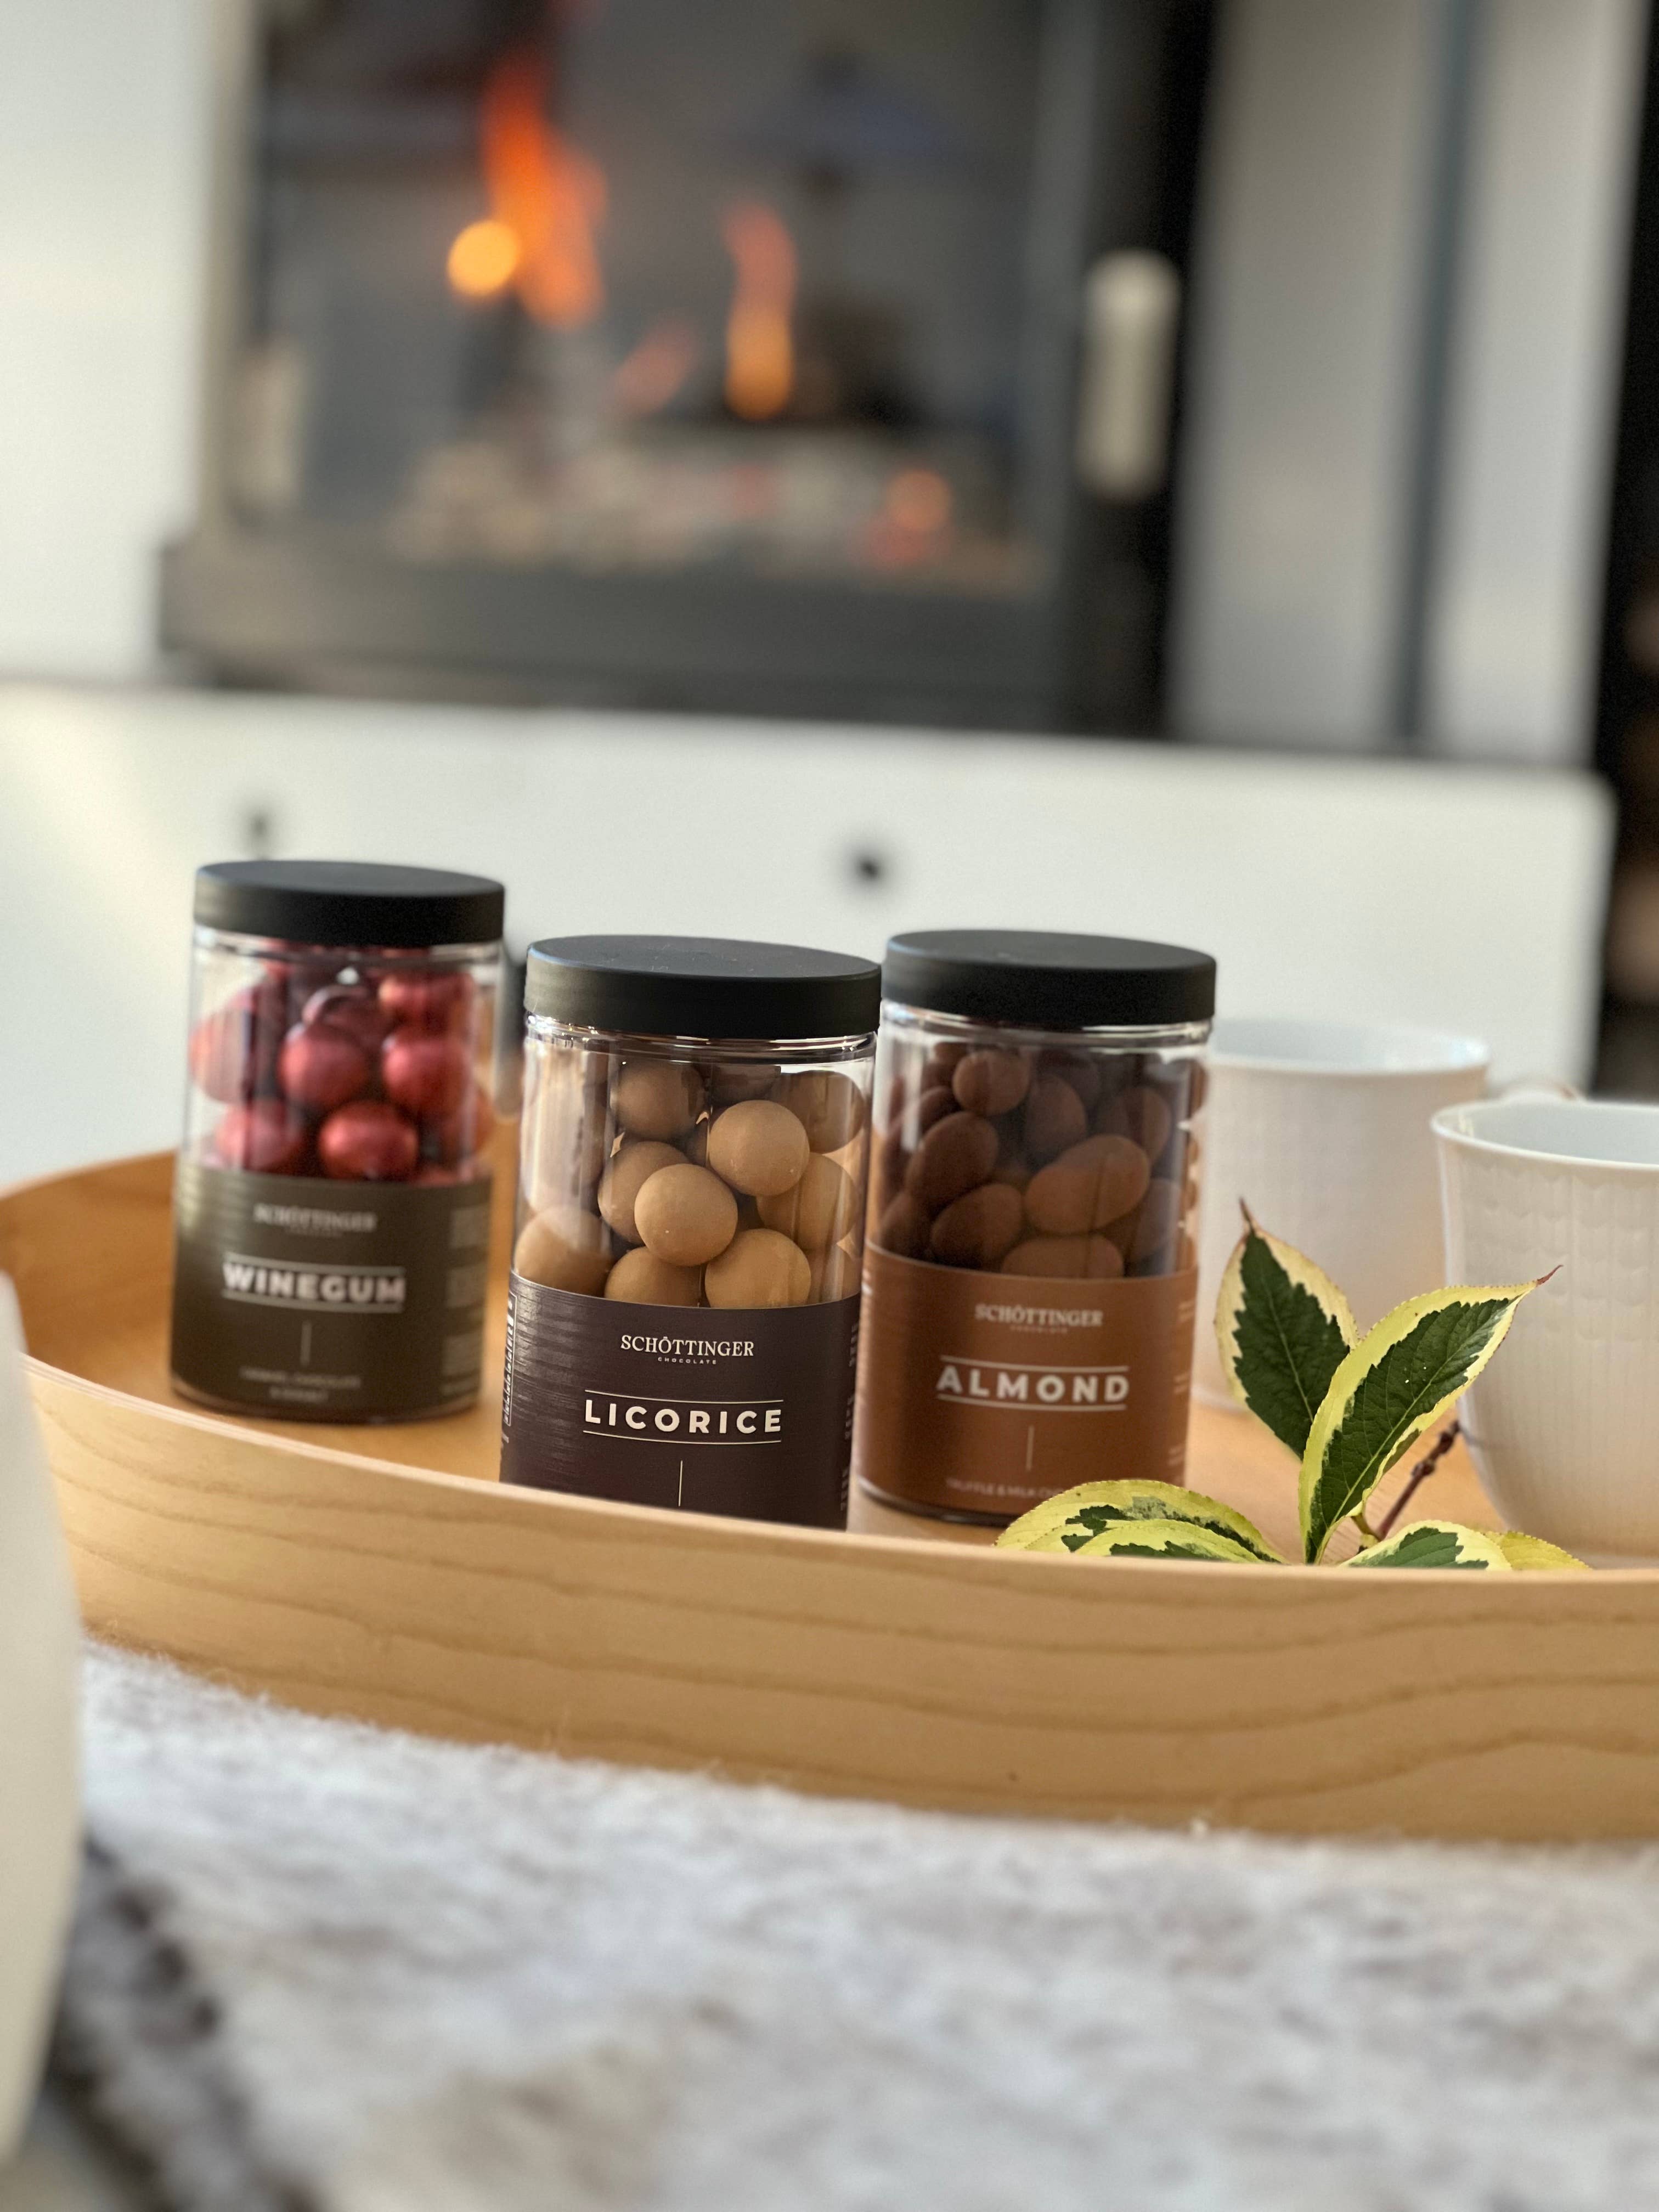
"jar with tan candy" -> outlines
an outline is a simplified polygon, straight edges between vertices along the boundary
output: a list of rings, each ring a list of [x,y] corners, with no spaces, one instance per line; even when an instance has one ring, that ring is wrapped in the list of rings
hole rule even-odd
[[[845,1522],[870,1141],[869,1106],[881,973],[872,962],[799,948],[713,939],[624,936],[550,939],[532,947],[526,970],[526,1081],[503,1420],[503,1480],[643,1504],[828,1526]]]
[[[1182,1480],[1193,1338],[1205,1048],[1213,1007],[1215,963],[1207,955],[1152,943],[1043,933],[956,931],[914,933],[890,940],[884,962],[854,1468],[865,1488],[888,1503],[952,1517],[1002,1522],[1073,1484],[1132,1476]]]

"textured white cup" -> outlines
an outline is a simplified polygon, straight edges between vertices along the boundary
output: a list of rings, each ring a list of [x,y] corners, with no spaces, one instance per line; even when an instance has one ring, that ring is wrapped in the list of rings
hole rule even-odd
[[[1397,1304],[1444,1280],[1431,1117],[1442,1107],[1480,1097],[1486,1086],[1489,1050],[1480,1041],[1407,1029],[1271,1019],[1226,1019],[1216,1022],[1210,1043],[1194,1390],[1207,1404],[1231,1407],[1214,1341],[1213,1314],[1222,1273],[1241,1230],[1240,1199],[1262,1226],[1305,1253],[1340,1285],[1364,1328]]]
[[[1465,1399],[1462,1414],[1473,1455],[1488,1493],[1510,1524],[1559,1544],[1599,1565],[1636,1565],[1659,1561],[1659,1107],[1585,1100],[1507,1099],[1458,1106],[1437,1115],[1449,1280],[1499,1285],[1560,1271],[1522,1303],[1506,1340]]]

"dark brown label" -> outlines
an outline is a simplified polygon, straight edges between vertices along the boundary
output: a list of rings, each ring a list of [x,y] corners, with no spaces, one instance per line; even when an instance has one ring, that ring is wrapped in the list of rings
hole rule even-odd
[[[856,1297],[793,1309],[726,1311],[632,1304],[535,1285],[514,1273],[510,1279],[501,1480],[625,1502],[822,1527],[845,1525],[860,1301]]]
[[[863,1485],[897,1501],[951,1513],[1009,1520],[1057,1492],[1086,1481],[1136,1477],[1179,1483],[1183,1480],[1196,1274],[1088,1282],[957,1270],[901,1257],[870,1247],[866,1257],[863,1359],[859,1380],[854,1468]]]
[[[278,1415],[332,1421],[410,1418],[458,1408],[476,1397],[480,1376],[489,1247],[490,1186],[487,1179],[450,1187],[355,1183],[227,1170],[180,1159],[175,1178],[176,1244],[171,1365],[181,1389],[210,1401]]]

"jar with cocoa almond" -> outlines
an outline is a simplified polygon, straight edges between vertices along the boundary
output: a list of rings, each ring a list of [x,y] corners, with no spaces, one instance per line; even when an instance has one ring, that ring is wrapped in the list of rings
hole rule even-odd
[[[1083,1481],[1127,1477],[1182,1480],[1193,1339],[1204,1051],[1214,1006],[1215,963],[1206,954],[1154,943],[1044,933],[944,930],[895,937],[886,947],[854,1467],[862,1486],[886,1503],[948,1517],[1000,1523]]]
[[[406,1419],[459,1410],[477,1395],[489,1233],[494,1030],[505,893],[497,882],[447,872],[357,863],[271,860],[210,865],[197,875],[186,1124],[176,1172],[172,1375],[183,1394],[215,1407],[333,1422]]]
[[[879,969],[869,961],[793,947],[715,939],[627,936],[550,939],[531,947],[526,979],[526,1043],[518,1224],[511,1279],[503,1416],[502,1480],[641,1504],[824,1526],[846,1519]]]

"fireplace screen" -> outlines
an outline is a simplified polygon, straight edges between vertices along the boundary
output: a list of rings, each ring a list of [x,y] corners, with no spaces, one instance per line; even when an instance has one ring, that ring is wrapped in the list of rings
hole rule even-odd
[[[1018,494],[1023,251],[1036,99],[1037,16],[1027,0],[933,0],[920,8],[834,0],[797,9],[770,0],[569,0],[552,11],[351,0],[274,31],[256,141],[263,236],[237,383],[231,472],[239,510],[367,532],[398,560],[659,572],[726,563],[778,574],[914,580],[985,592],[1029,587],[1044,556]]]
[[[717,704],[773,697],[883,712],[926,694],[949,713],[1028,720],[1058,711],[1074,527],[1073,364],[1084,270],[1168,166],[1155,107],[1173,0],[245,0],[241,103],[223,133],[235,151],[219,248],[208,488],[199,530],[168,557],[163,604],[167,635],[236,673],[467,670],[548,695]]]

